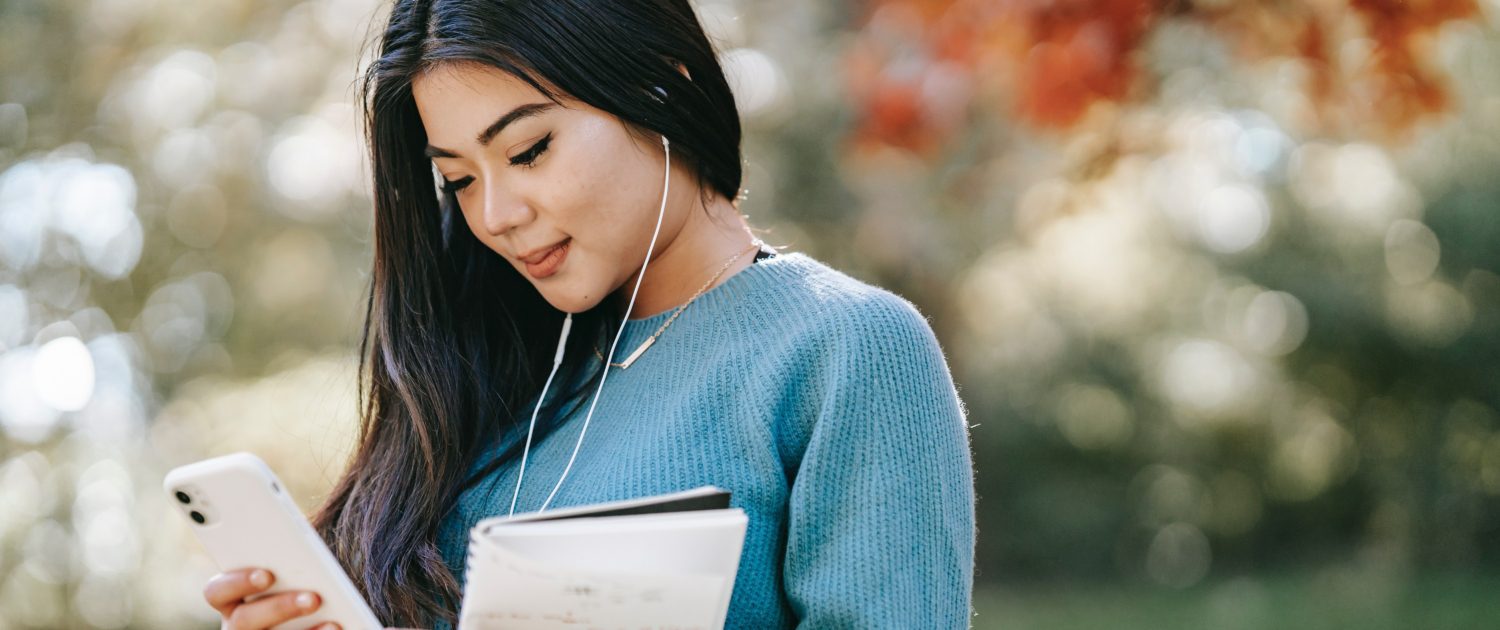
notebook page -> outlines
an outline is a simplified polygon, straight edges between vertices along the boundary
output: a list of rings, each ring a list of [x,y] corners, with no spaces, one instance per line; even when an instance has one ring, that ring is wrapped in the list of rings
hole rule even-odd
[[[544,564],[507,551],[502,547],[481,540],[471,545],[468,580],[462,603],[459,630],[518,629],[534,630],[592,628],[680,630],[717,630],[723,627],[723,597],[728,590],[725,578],[713,575],[669,575],[594,571]]]
[[[609,572],[736,574],[747,520],[741,508],[721,510],[592,518],[577,518],[564,521],[531,523],[476,528],[475,537],[495,542],[513,553],[544,563]]]
[[[459,628],[602,628],[721,629],[725,621],[748,520],[741,508],[674,513],[575,518],[557,521],[482,524],[471,530],[467,574]]]

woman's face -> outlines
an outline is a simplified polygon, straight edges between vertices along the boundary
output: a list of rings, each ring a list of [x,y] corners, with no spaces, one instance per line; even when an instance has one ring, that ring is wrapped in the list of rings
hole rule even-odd
[[[661,199],[664,161],[662,144],[633,136],[619,118],[573,99],[561,98],[565,106],[556,105],[527,83],[490,66],[466,63],[442,65],[414,79],[412,90],[428,140],[427,152],[444,178],[443,186],[454,190],[466,222],[473,234],[525,276],[551,305],[566,312],[584,312],[631,279],[646,255]],[[654,261],[681,230],[692,193],[686,173],[674,164],[672,193],[653,254]]]

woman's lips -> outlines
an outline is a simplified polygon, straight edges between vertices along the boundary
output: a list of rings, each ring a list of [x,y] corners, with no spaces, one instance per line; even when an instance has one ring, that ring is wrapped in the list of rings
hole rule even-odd
[[[526,263],[526,270],[533,278],[542,279],[550,276],[556,273],[567,256],[571,242],[571,237],[553,248],[536,263]]]

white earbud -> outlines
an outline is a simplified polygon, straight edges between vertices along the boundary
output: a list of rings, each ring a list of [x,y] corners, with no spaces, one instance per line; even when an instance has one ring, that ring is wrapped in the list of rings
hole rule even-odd
[[[560,478],[538,511],[543,512],[555,496],[569,473],[579,451],[604,384],[619,340],[627,323],[658,236],[665,212],[670,183],[670,149],[668,140],[664,134],[661,139],[664,148],[665,162],[663,192],[657,220],[650,243],[623,319],[606,357],[604,370],[571,455]],[[542,406],[548,389],[562,361],[572,321],[572,313],[566,313],[551,370],[538,397],[530,422],[509,514],[513,516],[525,470],[538,412]]]

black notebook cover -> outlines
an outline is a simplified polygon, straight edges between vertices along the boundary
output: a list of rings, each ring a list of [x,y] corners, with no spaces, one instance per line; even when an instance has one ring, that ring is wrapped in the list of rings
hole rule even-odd
[[[535,522],[582,518],[680,512],[704,510],[727,509],[730,505],[731,492],[724,490],[719,490],[712,493],[618,508],[564,514],[557,516],[540,515],[526,519],[526,522]]]

